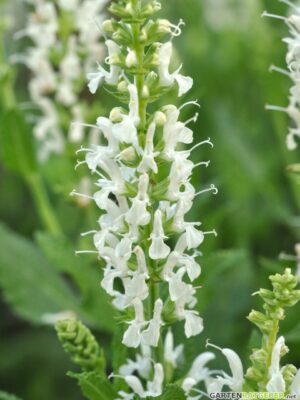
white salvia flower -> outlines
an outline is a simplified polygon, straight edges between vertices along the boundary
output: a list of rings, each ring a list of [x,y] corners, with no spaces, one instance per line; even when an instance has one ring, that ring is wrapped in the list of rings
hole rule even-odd
[[[135,227],[147,225],[150,221],[151,215],[147,208],[149,204],[148,188],[149,182],[149,176],[146,174],[142,174],[139,179],[139,184],[138,188],[139,188],[137,196],[132,200],[132,205],[130,209],[126,214],[125,219],[131,226]]]
[[[141,335],[141,331],[142,329],[145,325],[143,304],[141,300],[139,299],[134,299],[132,303],[134,307],[135,313],[135,319],[129,323],[129,327],[124,334],[122,342],[124,344],[128,347],[131,347],[136,348],[140,345],[142,336]]]
[[[128,359],[126,364],[122,365],[119,370],[119,373],[124,376],[128,375],[132,375],[134,372],[138,372],[139,375],[143,378],[148,380],[151,370],[152,366],[151,355],[151,349],[149,346],[141,344],[141,354],[137,354],[136,356],[136,360],[134,361]]]
[[[244,379],[244,375],[242,363],[238,355],[233,350],[226,348],[223,349],[209,343],[207,345],[215,348],[221,351],[228,361],[232,376],[231,376],[224,372],[222,372],[222,376],[218,376],[210,382],[209,387],[209,393],[216,391],[222,391],[223,386],[226,385],[234,392],[241,392],[242,390]]]
[[[117,84],[121,71],[121,67],[111,64],[112,60],[116,59],[120,53],[120,48],[118,44],[111,40],[107,40],[105,43],[107,47],[108,51],[108,58],[110,65],[110,72],[106,71],[102,66],[98,65],[98,72],[94,73],[88,73],[87,78],[89,82],[88,86],[91,93],[95,94],[99,86],[103,80],[109,85],[113,85]]]
[[[163,303],[161,299],[157,299],[155,303],[154,310],[153,318],[154,319],[150,320],[149,325],[147,329],[143,331],[142,336],[143,343],[150,346],[157,347],[160,336],[160,329],[163,324],[161,317],[161,315],[163,308]]]
[[[138,172],[147,172],[151,170],[156,174],[158,173],[158,169],[157,164],[155,161],[155,157],[159,156],[159,152],[154,152],[154,148],[153,141],[156,127],[155,123],[151,123],[148,129],[146,137],[146,141],[145,148],[143,152],[143,155],[142,160],[138,167]]]
[[[177,366],[178,361],[181,357],[183,353],[183,345],[181,344],[179,345],[174,348],[174,338],[171,329],[169,329],[165,337],[164,348],[164,357],[165,361],[169,363],[173,368],[176,368]]]
[[[271,364],[268,372],[269,376],[269,380],[266,388],[270,392],[285,392],[286,388],[285,381],[280,370],[280,361],[282,350],[286,350],[284,337],[282,336],[277,340],[273,349],[272,354]]]
[[[299,369],[294,378],[290,388],[290,394],[292,395],[296,395],[296,399],[299,400],[300,398],[300,369]]]
[[[169,246],[164,243],[164,239],[166,239],[163,228],[161,211],[158,209],[155,213],[153,231],[151,235],[151,245],[149,249],[149,255],[152,260],[166,259],[170,252],[170,250]]]
[[[169,70],[171,60],[172,52],[172,42],[169,42],[162,44],[158,52],[159,62],[159,70],[160,84],[167,87],[173,85],[174,81],[176,81],[178,85],[179,89],[179,97],[186,93],[190,90],[193,84],[192,78],[183,76],[179,73],[182,67],[179,67],[174,73],[170,73]]]
[[[164,112],[166,117],[166,121],[164,125],[163,133],[163,137],[165,144],[164,152],[169,159],[173,160],[176,154],[175,150],[178,143],[191,144],[193,140],[193,134],[192,130],[187,127],[184,123],[178,121],[180,112],[173,104],[168,106],[164,107]]]
[[[184,393],[188,396],[188,400],[193,398],[189,396],[193,388],[199,383],[203,381],[207,381],[207,379],[211,376],[211,372],[206,366],[206,364],[216,358],[214,354],[210,352],[204,352],[197,357],[193,362],[192,366],[182,384],[182,389],[186,392]]]
[[[138,103],[138,96],[137,89],[135,85],[129,85],[128,90],[130,95],[129,110],[129,115],[121,114],[122,121],[114,124],[113,129],[113,134],[119,141],[131,144],[138,149],[139,149],[137,137],[137,126],[139,122],[138,109],[139,104]]]
[[[141,398],[152,397],[159,397],[162,393],[162,387],[164,378],[164,374],[163,367],[160,363],[154,364],[154,374],[153,381],[148,381],[146,390],[144,389],[140,379],[133,375],[123,376],[119,376],[124,379],[127,384],[132,390],[135,393],[129,394],[120,390],[119,395],[123,397],[120,399],[133,399],[134,394]]]

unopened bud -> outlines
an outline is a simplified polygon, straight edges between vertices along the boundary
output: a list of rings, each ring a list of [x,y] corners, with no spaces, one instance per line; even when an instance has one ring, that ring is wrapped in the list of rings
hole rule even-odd
[[[119,92],[128,92],[128,83],[124,80],[123,80],[118,84],[117,88]]]
[[[167,121],[166,115],[163,112],[159,111],[155,113],[154,120],[157,126],[164,126]]]
[[[133,68],[131,67],[137,66],[138,62],[138,61],[137,57],[136,52],[131,50],[128,54],[125,61],[126,65],[129,68]]]
[[[116,107],[111,110],[109,118],[113,123],[117,123],[121,122],[123,118],[122,114],[121,109],[120,107]]]
[[[144,85],[142,91],[142,98],[144,99],[148,99],[149,97],[149,90],[147,85]]]
[[[157,21],[157,31],[160,33],[164,33],[166,34],[171,33],[171,23],[167,20],[165,19],[161,19]]]
[[[135,161],[136,157],[136,153],[134,148],[131,146],[122,151],[119,155],[119,159],[126,162],[130,162]]]
[[[107,20],[105,20],[102,24],[102,28],[105,33],[109,33],[110,34],[114,32],[113,20],[109,19]]]

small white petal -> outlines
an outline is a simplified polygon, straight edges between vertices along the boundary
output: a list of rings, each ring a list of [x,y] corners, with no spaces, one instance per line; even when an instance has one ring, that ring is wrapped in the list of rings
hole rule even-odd
[[[179,89],[179,94],[178,92],[179,97],[186,93],[192,88],[193,84],[193,80],[191,77],[187,77],[180,74],[176,74],[173,78],[177,81]]]
[[[185,311],[185,323],[184,328],[186,337],[189,338],[193,336],[195,336],[199,334],[203,331],[204,327],[203,326],[203,319],[199,316],[193,311]]]

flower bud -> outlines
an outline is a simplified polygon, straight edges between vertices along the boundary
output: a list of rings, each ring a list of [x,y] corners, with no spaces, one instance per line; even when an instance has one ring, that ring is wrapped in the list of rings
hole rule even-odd
[[[112,19],[107,19],[109,20],[105,20],[102,24],[102,28],[105,33],[112,34],[114,31],[114,24]]]
[[[167,121],[166,115],[163,112],[159,111],[155,113],[154,120],[157,126],[164,126]]]
[[[138,61],[137,56],[135,51],[131,50],[127,55],[126,58],[125,63],[128,68],[130,68],[134,67],[138,65]]]
[[[122,115],[121,109],[120,107],[116,107],[111,110],[109,118],[113,123],[117,123],[121,122],[123,118]]]
[[[117,87],[118,91],[122,92],[126,92],[127,94],[128,90],[128,84],[125,80],[121,80],[123,81],[120,81]]]
[[[135,149],[131,146],[125,149],[119,154],[119,158],[121,161],[128,162],[132,162],[136,160],[136,153]]]
[[[148,99],[149,97],[149,90],[147,85],[144,85],[142,91],[142,98],[144,99]]]

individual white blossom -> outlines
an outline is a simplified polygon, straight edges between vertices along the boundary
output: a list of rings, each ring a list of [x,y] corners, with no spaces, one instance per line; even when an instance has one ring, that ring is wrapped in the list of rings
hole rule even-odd
[[[201,398],[201,396],[193,397],[192,396],[193,391],[200,382],[204,382],[208,384],[210,377],[213,373],[205,365],[214,359],[215,359],[215,355],[209,351],[202,353],[194,360],[190,369],[182,383],[182,389],[184,390],[187,397],[187,400],[191,400]]]
[[[237,392],[242,392],[244,379],[243,365],[238,355],[233,350],[226,348],[220,348],[214,345],[208,343],[207,345],[215,348],[221,351],[226,358],[230,368],[231,372],[231,376],[223,371],[215,378],[210,381],[207,388],[208,393],[221,392],[224,386],[228,386],[232,391]]]
[[[162,44],[158,52],[159,62],[159,76],[161,85],[168,87],[173,85],[174,81],[176,81],[178,85],[179,91],[178,90],[179,97],[186,93],[192,88],[193,82],[192,78],[184,76],[179,73],[182,67],[179,67],[175,72],[171,73],[169,71],[172,53],[172,42],[166,42],[168,43]]]
[[[162,394],[162,390],[164,375],[163,366],[159,363],[154,364],[154,373],[153,380],[147,380],[146,390],[144,388],[141,381],[138,377],[134,375],[130,375],[120,376],[120,378],[124,379],[127,384],[133,392],[132,395],[122,391],[119,392],[120,398],[116,400],[122,400],[133,399],[135,394],[140,398],[153,397],[157,397]],[[113,376],[118,378],[118,376],[114,375]]]

